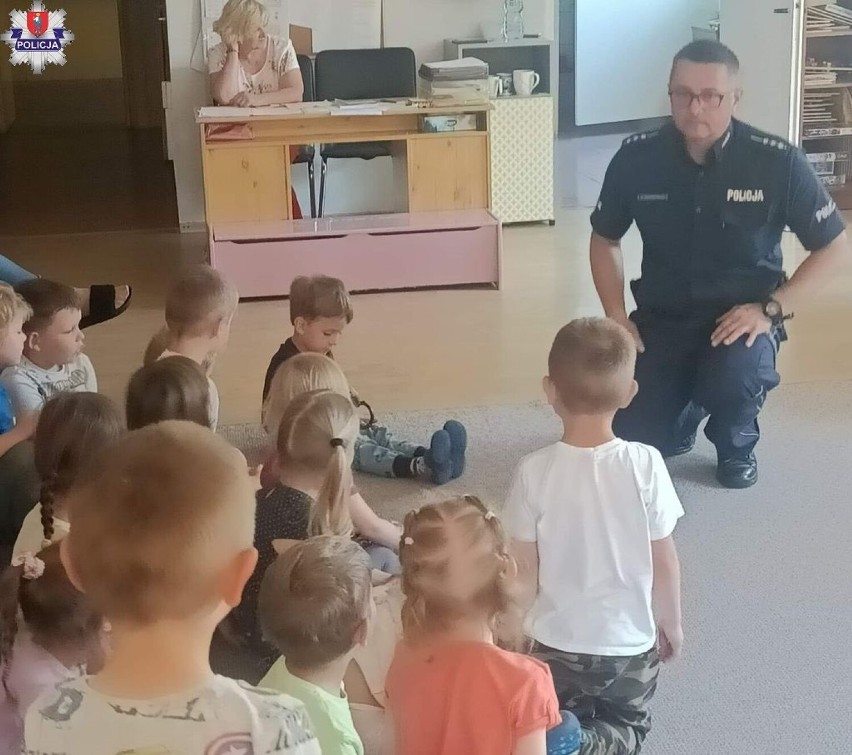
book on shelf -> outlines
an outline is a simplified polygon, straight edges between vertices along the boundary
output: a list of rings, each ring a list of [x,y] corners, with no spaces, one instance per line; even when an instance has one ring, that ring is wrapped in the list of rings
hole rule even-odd
[[[846,184],[846,174],[837,174],[835,175],[825,175],[819,176],[820,181],[826,186],[842,186]]]

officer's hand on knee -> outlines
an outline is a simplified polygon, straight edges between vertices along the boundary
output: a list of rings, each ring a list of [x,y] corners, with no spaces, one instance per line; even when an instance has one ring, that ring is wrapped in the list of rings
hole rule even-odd
[[[771,329],[771,320],[764,314],[762,304],[745,304],[734,307],[717,320],[717,326],[711,336],[711,343],[713,347],[732,344],[742,337],[748,335],[746,346],[750,348],[755,342],[759,335],[769,333]]]

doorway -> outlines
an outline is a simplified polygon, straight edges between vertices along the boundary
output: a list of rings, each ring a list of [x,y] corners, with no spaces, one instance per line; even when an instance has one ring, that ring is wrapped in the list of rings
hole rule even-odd
[[[80,0],[67,6],[66,25],[76,37],[66,49],[66,65],[48,65],[42,74],[34,75],[27,66],[9,67],[6,48],[0,51],[0,89],[3,117],[0,126],[0,236],[78,233],[136,229],[176,228],[178,223],[173,166],[167,155],[162,86],[169,76],[165,0]],[[7,18],[11,8],[22,5],[22,0],[0,0],[0,15]]]

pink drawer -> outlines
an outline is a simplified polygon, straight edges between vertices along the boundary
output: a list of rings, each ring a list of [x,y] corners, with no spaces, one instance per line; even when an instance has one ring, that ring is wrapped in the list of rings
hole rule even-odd
[[[234,282],[243,298],[286,295],[294,276],[322,273],[342,279],[350,290],[376,290],[491,283],[500,285],[500,225],[495,224],[481,227],[420,230],[388,230],[332,235],[307,235],[282,238],[214,241],[211,245],[211,264]]]

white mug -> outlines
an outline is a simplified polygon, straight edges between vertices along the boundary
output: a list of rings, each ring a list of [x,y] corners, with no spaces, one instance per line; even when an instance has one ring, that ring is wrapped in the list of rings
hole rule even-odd
[[[503,95],[503,81],[497,76],[492,75],[488,77],[489,97],[493,99]]]
[[[523,96],[530,96],[540,83],[540,77],[537,72],[530,70],[515,70],[513,73],[513,81],[516,94]]]

